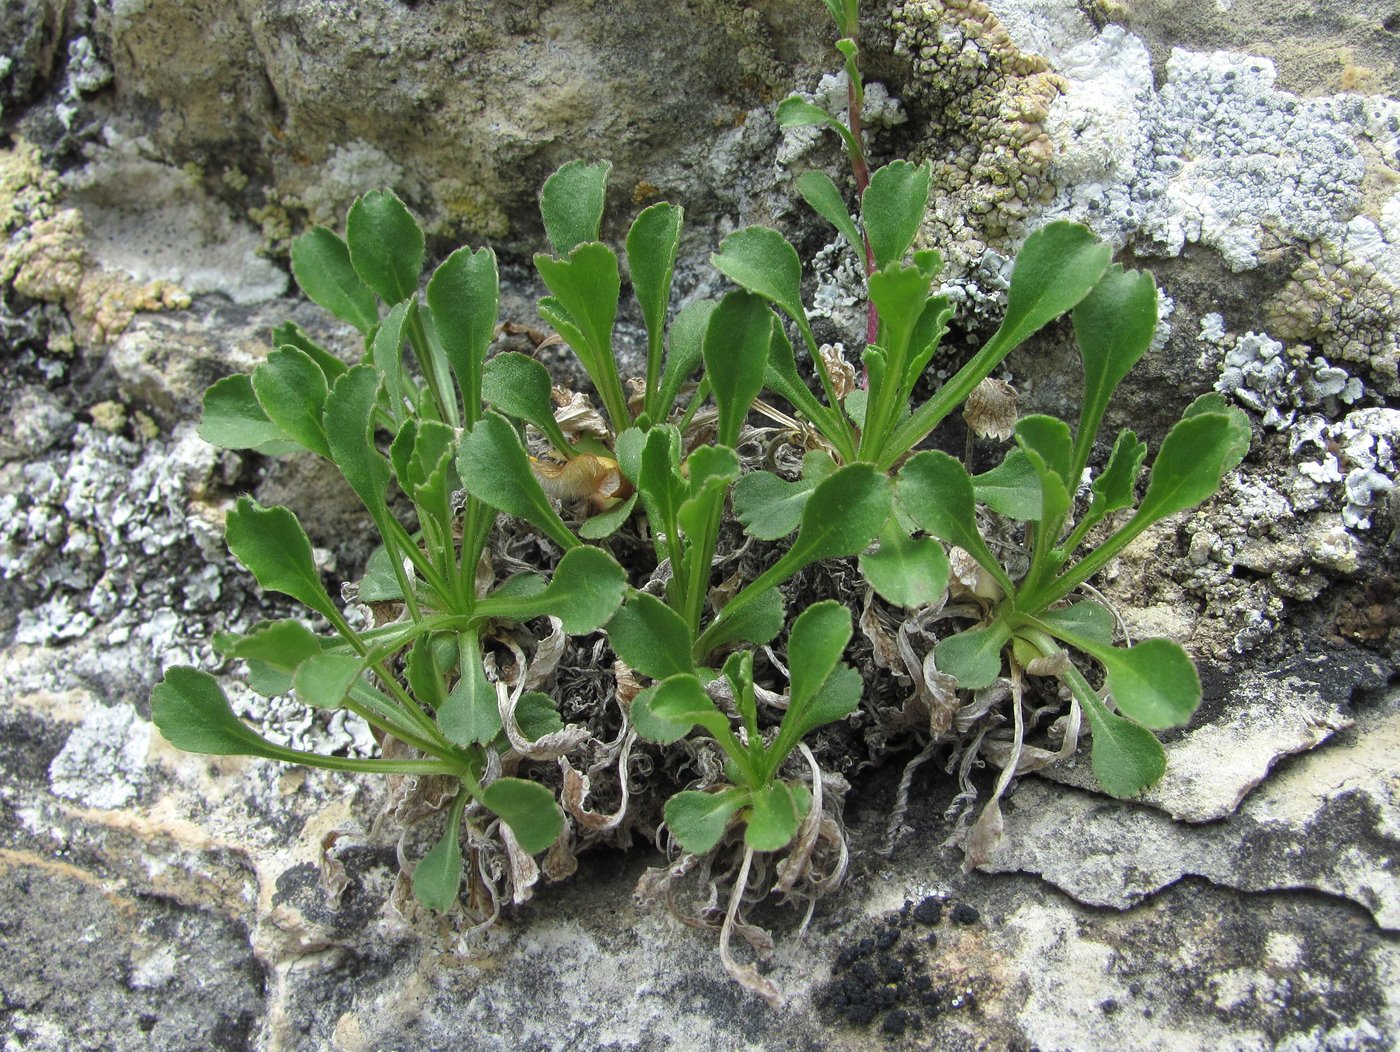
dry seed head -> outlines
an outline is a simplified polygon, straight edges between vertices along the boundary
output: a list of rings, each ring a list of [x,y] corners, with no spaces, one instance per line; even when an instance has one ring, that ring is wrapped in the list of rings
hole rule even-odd
[[[985,378],[969,395],[964,406],[963,415],[968,425],[977,436],[1004,441],[1012,436],[1017,419],[1018,396],[1013,387],[1005,381],[994,378]]]

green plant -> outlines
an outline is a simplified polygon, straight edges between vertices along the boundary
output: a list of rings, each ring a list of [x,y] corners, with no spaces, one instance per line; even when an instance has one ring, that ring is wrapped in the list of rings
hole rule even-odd
[[[360,198],[349,211],[345,240],[326,228],[313,228],[292,245],[293,270],[306,295],[364,334],[363,362],[349,367],[291,325],[274,332],[275,349],[251,374],[220,380],[207,393],[199,434],[215,445],[271,453],[312,452],[332,462],[363,503],[383,541],[358,589],[361,602],[396,604],[398,616],[374,627],[355,628],[322,584],[307,536],[292,511],[241,498],[227,516],[226,543],[265,590],[290,596],[329,623],[334,635],[322,636],[292,618],[260,625],[248,634],[215,639],[220,653],[249,663],[251,687],[267,695],[294,690],[302,701],[317,708],[345,708],[419,755],[360,759],[329,756],[274,745],[237,719],[215,678],[194,668],[171,668],[152,694],[153,718],[169,741],[194,752],[252,755],[334,769],[406,775],[446,775],[459,781],[444,833],[414,872],[414,892],[424,904],[444,910],[455,901],[463,865],[458,831],[468,804],[498,817],[525,852],[543,851],[562,829],[562,815],[548,787],[497,772],[514,765],[497,689],[483,668],[482,637],[496,623],[549,615],[571,633],[591,633],[612,617],[627,587],[624,571],[606,551],[582,546],[551,507],[515,429],[481,404],[485,358],[497,322],[497,264],[490,250],[458,250],[437,268],[419,299],[424,235],[397,196],[379,191]],[[482,578],[480,566],[499,505],[535,523],[565,550],[550,580],[529,572],[498,582]],[[537,738],[563,725],[546,697],[533,693],[514,717]]]
[[[902,509],[921,529],[969,553],[992,579],[995,595],[983,625],[943,639],[934,650],[937,666],[969,690],[987,686],[1002,672],[1006,644],[1014,670],[1044,671],[1064,680],[1088,717],[1092,736],[1092,764],[1101,786],[1117,797],[1133,796],[1162,776],[1166,756],[1152,731],[1185,724],[1200,702],[1200,683],[1190,658],[1176,642],[1151,638],[1125,648],[1113,646],[1114,618],[1106,608],[1089,600],[1060,605],[1153,523],[1196,505],[1217,491],[1225,474],[1242,460],[1250,444],[1246,417],[1213,394],[1196,399],[1164,439],[1139,500],[1134,489],[1148,450],[1129,429],[1119,433],[1108,462],[1091,485],[1089,503],[1071,529],[1074,499],[1111,394],[1150,345],[1157,323],[1157,291],[1151,275],[1113,267],[1072,313],[1084,368],[1084,396],[1077,430],[1050,416],[1026,416],[1015,427],[1016,446],[996,469],[973,478],[958,460],[939,451],[918,452],[900,471],[896,488]],[[977,518],[978,503],[1028,525],[1030,569],[1014,582],[981,535]],[[1102,666],[1119,713],[1111,712],[1076,666],[1064,657],[1062,646],[1083,653]],[[1114,513],[1133,508],[1133,515],[1077,558],[1092,530]]]
[[[669,314],[683,210],[662,202],[639,213],[626,236],[625,259],[647,332],[646,367],[629,397],[613,346],[623,278],[617,254],[600,240],[609,166],[571,161],[546,180],[539,205],[552,252],[534,257],[548,291],[538,310],[579,358],[610,428],[598,438],[572,437],[556,418],[548,369],[513,350],[488,358],[499,310],[496,259],[489,249],[452,252],[421,287],[425,237],[404,205],[389,191],[366,194],[349,211],[344,238],[318,227],[293,243],[292,267],[303,292],[364,336],[362,360],[348,365],[291,324],[274,330],[275,350],[249,375],[224,378],[207,391],[199,433],[212,444],[271,455],[312,452],[333,464],[362,502],[382,539],[356,589],[376,623],[359,625],[324,588],[308,535],[290,510],[240,498],[226,518],[227,545],[265,590],[290,596],[330,629],[287,618],[214,640],[221,656],[246,661],[252,689],[358,714],[377,732],[382,758],[330,757],[271,743],[238,718],[214,676],[190,667],[170,668],[152,695],[153,718],[170,742],[196,752],[249,755],[340,770],[453,779],[444,830],[412,874],[417,899],[437,911],[456,903],[464,869],[461,828],[497,819],[501,840],[530,854],[568,840],[555,790],[521,770],[535,743],[558,742],[551,759],[575,745],[550,697],[527,687],[523,657],[512,674],[488,674],[487,652],[509,627],[547,616],[575,636],[604,628],[630,688],[617,691],[633,735],[664,747],[684,740],[724,764],[670,797],[660,811],[674,843],[694,858],[732,847],[743,851],[720,941],[725,968],[753,991],[776,998],[771,984],[727,955],[755,852],[787,851],[776,886],[790,891],[827,827],[820,768],[804,738],[856,711],[863,680],[841,660],[852,637],[851,612],[835,597],[820,598],[790,618],[782,588],[812,564],[854,557],[875,593],[907,609],[944,602],[951,569],[945,542],[971,555],[988,580],[967,609],[978,623],[939,641],[936,667],[973,691],[1008,675],[1019,751],[1023,676],[1058,676],[1090,721],[1094,771],[1108,793],[1131,797],[1161,776],[1166,758],[1152,731],[1183,724],[1200,702],[1199,678],[1183,648],[1163,639],[1115,647],[1113,615],[1075,593],[1148,526],[1209,497],[1248,450],[1248,425],[1216,395],[1196,400],[1163,441],[1140,499],[1135,491],[1147,447],[1124,430],[1076,515],[1076,500],[1111,394],[1153,341],[1157,296],[1152,276],[1109,266],[1111,250],[1078,225],[1052,222],[1029,237],[1014,261],[1002,325],[940,389],[916,406],[915,389],[938,351],[953,311],[934,287],[942,259],[915,245],[931,191],[932,167],[897,161],[871,172],[863,149],[855,0],[823,0],[838,24],[850,95],[845,121],[797,98],[779,105],[779,123],[833,127],[850,154],[859,224],[830,176],[809,171],[796,183],[804,198],[864,257],[868,306],[862,384],[841,391],[822,356],[801,298],[802,267],[795,249],[775,230],[752,226],[727,237],[712,260],[740,289]],[[915,450],[1015,346],[1070,311],[1084,366],[1084,396],[1076,429],[1047,415],[1022,418],[1003,463],[977,476],[949,454]],[[750,412],[764,388],[784,399],[823,439],[790,479],[740,456]],[[503,515],[525,522],[562,552],[548,579],[531,571],[498,581],[487,559],[491,534]],[[773,546],[747,578],[711,587],[727,521]],[[1028,570],[1013,577],[981,532],[989,514],[1024,525]],[[794,325],[810,358],[820,395],[801,376],[783,317]],[[1074,652],[1102,666],[1113,708],[1070,658]],[[782,695],[755,657],[760,646],[788,682]],[[589,498],[592,513],[576,520],[559,498]],[[1017,769],[1014,758],[999,781],[988,814]]]

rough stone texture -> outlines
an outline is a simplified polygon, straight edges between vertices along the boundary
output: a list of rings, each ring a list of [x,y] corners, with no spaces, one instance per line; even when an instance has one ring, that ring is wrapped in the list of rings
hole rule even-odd
[[[255,592],[217,540],[223,506],[238,491],[297,510],[328,573],[354,578],[371,537],[353,498],[310,459],[272,462],[210,450],[192,433],[202,386],[263,357],[269,326],[290,316],[350,361],[360,341],[279,295],[287,241],[309,220],[338,223],[352,197],[375,184],[397,187],[433,228],[432,252],[488,237],[503,256],[505,318],[534,324],[535,193],[548,170],[576,154],[614,160],[608,237],[657,194],[685,204],[692,224],[677,274],[684,295],[723,287],[704,261],[723,231],[753,219],[784,225],[819,272],[813,313],[837,340],[860,326],[851,262],[792,200],[790,177],[806,163],[843,171],[831,142],[780,135],[770,109],[790,89],[839,98],[821,6],[770,2],[488,4],[0,0],[0,119],[15,136],[0,157],[0,794],[0,1031],[8,1049],[310,1049],[1071,1048],[1388,1049],[1400,1031],[1396,693],[1386,689],[1400,639],[1395,553],[1397,196],[1395,31],[1386,11],[1343,0],[1263,6],[1136,0],[1122,7],[1025,0],[917,0],[866,11],[876,158],[906,152],[936,161],[939,192],[925,235],[946,251],[961,326],[981,331],[997,321],[1014,243],[1048,216],[1080,218],[1152,263],[1174,309],[1158,346],[1109,412],[1154,442],[1194,394],[1219,389],[1253,414],[1256,450],[1218,498],[1145,534],[1099,581],[1134,636],[1171,635],[1199,658],[1208,697],[1194,725],[1169,737],[1170,775],[1139,802],[1117,803],[1094,792],[1082,755],[1013,787],[995,872],[965,874],[947,841],[969,803],[938,761],[914,775],[907,833],[881,857],[898,765],[860,776],[850,799],[853,873],[798,940],[802,905],[753,911],[778,937],[770,974],[790,999],[776,1014],[723,977],[711,933],[687,929],[630,894],[654,853],[598,850],[479,940],[407,900],[380,783],[173,751],[147,721],[149,687],[168,662],[218,668],[208,638],[287,610]],[[235,709],[278,742],[363,756],[377,747],[363,726],[283,700],[267,702],[226,676]],[[1025,411],[1072,409],[1079,380],[1064,332],[1053,332],[1007,363]]]

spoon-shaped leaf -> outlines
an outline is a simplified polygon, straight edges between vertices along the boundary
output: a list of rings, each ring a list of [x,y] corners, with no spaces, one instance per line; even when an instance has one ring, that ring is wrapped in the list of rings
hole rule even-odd
[[[519,778],[501,777],[485,787],[480,797],[481,803],[499,817],[510,829],[520,847],[529,854],[535,854],[551,846],[563,830],[563,815],[551,791],[538,783]]]
[[[337,380],[326,402],[323,419],[331,456],[344,477],[378,523],[388,519],[387,494],[391,472],[390,466],[373,441],[374,415],[381,379],[376,369],[368,364],[351,369]]]
[[[581,544],[559,517],[532,471],[527,454],[515,430],[503,417],[488,412],[463,438],[458,458],[458,471],[463,484],[469,494],[490,506],[533,524],[567,550]]]
[[[925,531],[968,552],[994,577],[1008,595],[1015,589],[983,539],[977,525],[973,481],[962,464],[954,458],[940,451],[926,451],[913,456],[900,471],[897,486],[901,505],[912,520]]]
[[[975,690],[990,685],[1002,672],[1001,651],[1012,634],[1003,622],[997,621],[990,625],[964,631],[940,641],[935,648],[935,663],[938,671],[952,675],[957,679],[959,688]]]
[[[726,295],[710,318],[702,348],[706,371],[718,411],[717,440],[721,445],[732,447],[737,444],[740,431],[754,400],[762,388],[776,318],[762,298],[743,291],[735,291]]]
[[[912,244],[926,213],[931,186],[932,166],[927,162],[917,166],[901,159],[878,169],[872,175],[861,201],[862,216],[877,269],[901,262]]]
[[[250,570],[264,589],[286,594],[335,622],[341,617],[322,583],[314,561],[310,542],[295,515],[285,507],[264,508],[251,498],[241,497],[226,518],[226,543],[237,559]]]
[[[691,674],[677,674],[642,692],[631,703],[630,718],[638,734],[647,740],[660,744],[668,744],[684,737],[698,724],[717,738],[730,734],[728,718],[716,708],[697,677]]]
[[[1135,517],[1147,521],[1156,521],[1176,512],[1193,507],[1216,492],[1225,472],[1235,465],[1242,436],[1246,449],[1248,442],[1248,423],[1240,412],[1229,413],[1208,412],[1184,417],[1173,427],[1164,440],[1152,467],[1148,485]]]
[[[321,653],[307,659],[295,670],[294,685],[297,695],[305,704],[318,708],[334,709],[342,707],[352,687],[360,677],[364,667],[360,658],[353,655],[334,653]]]
[[[540,208],[547,236],[556,254],[565,257],[579,244],[598,241],[605,202],[606,185],[611,166],[608,162],[589,164],[576,159],[562,166],[547,179],[541,191]]]
[[[609,640],[616,654],[633,669],[655,680],[662,680],[674,675],[694,672],[691,651],[694,641],[685,620],[658,598],[639,592],[633,594],[611,619],[607,626]]]
[[[750,802],[749,790],[728,786],[716,792],[684,791],[676,794],[667,801],[663,811],[666,824],[674,838],[686,852],[696,855],[706,854],[717,845],[732,821],[735,814]]]
[[[213,640],[216,651],[224,657],[246,660],[249,666],[249,687],[266,697],[291,691],[293,674],[302,662],[322,652],[322,640],[297,620],[286,619],[259,624],[248,634],[216,633]]]
[[[749,535],[764,540],[778,540],[791,534],[800,524],[803,510],[816,485],[816,480],[806,479],[790,482],[770,472],[756,471],[743,476],[734,486],[732,498],[734,513]]]
[[[859,566],[862,574],[880,596],[888,602],[911,609],[935,602],[946,592],[950,570],[948,558],[941,544],[932,537],[914,539],[900,526],[896,516],[892,516],[881,532],[878,549],[860,555]]]
[[[271,456],[296,451],[304,448],[267,417],[254,392],[249,375],[228,376],[207,388],[203,398],[203,410],[197,432],[206,442],[224,449],[249,449]]]
[[[415,896],[422,905],[437,912],[448,912],[457,901],[464,867],[460,839],[460,823],[462,810],[468,797],[465,791],[459,791],[459,795],[449,810],[446,828],[441,838],[422,858],[412,873],[412,885]]]
[[[330,229],[317,226],[296,238],[291,245],[291,263],[294,276],[299,286],[310,299],[336,317],[368,335],[379,322],[378,307],[374,293],[355,272],[346,243]]]
[[[391,190],[370,191],[355,201],[348,214],[346,240],[351,261],[357,274],[386,303],[395,305],[416,293],[424,257],[424,236],[417,223],[399,198]]]
[[[655,415],[658,421],[665,420],[670,415],[684,383],[701,364],[703,342],[712,312],[718,307],[714,301],[703,300],[690,303],[676,315],[670,326],[668,348]]]
[[[599,548],[578,545],[567,552],[557,566],[548,585],[536,594],[513,596],[489,596],[478,603],[474,616],[506,618],[522,621],[537,616],[553,616],[560,619],[566,632],[575,636],[593,632],[607,622],[617,611],[627,587],[626,573],[610,554]]]
[[[810,795],[804,787],[776,781],[750,792],[750,810],[746,813],[745,846],[757,851],[772,851],[780,849],[790,843],[811,805]]]
[[[1040,479],[1035,467],[1020,447],[1009,451],[1000,465],[973,478],[974,495],[978,502],[999,513],[1023,522],[1040,520],[1043,513]]]
[[[301,350],[289,346],[273,350],[253,371],[251,381],[254,392],[268,419],[301,445],[326,457],[330,456],[321,416],[328,392],[325,376],[320,367]]]
[[[1087,295],[1108,267],[1113,250],[1085,227],[1074,223],[1058,221],[1046,225],[1028,237],[1017,255],[1013,266],[1006,314],[995,338],[1014,346],[1047,323],[1075,306]]]
[[[1073,309],[1072,318],[1084,368],[1084,395],[1075,442],[1074,473],[1080,474],[1086,464],[1103,415],[1115,389],[1151,345],[1157,326],[1157,292],[1153,276],[1148,272],[1126,271],[1116,265],[1108,269],[1089,294]]]
[[[545,435],[558,450],[567,450],[572,447],[555,418],[552,397],[553,380],[547,368],[537,360],[519,352],[506,352],[495,355],[485,364],[482,382],[482,396],[485,401],[506,415],[532,424]]]
[[[647,382],[648,396],[653,397],[661,376],[661,350],[683,217],[683,209],[662,202],[643,210],[637,217],[629,231],[626,241],[626,256],[635,297],[641,307],[648,334],[648,363]]]
[[[1173,641],[1153,637],[1126,648],[1098,648],[1092,655],[1104,665],[1108,675],[1107,685],[1120,711],[1137,722],[1152,729],[1163,729],[1179,726],[1188,722],[1201,700],[1202,690],[1197,670],[1184,649]]]
[[[729,642],[742,641],[761,646],[771,642],[779,634],[786,623],[785,606],[781,592],[776,588],[769,588],[761,592],[738,613],[715,624],[712,631],[707,632],[705,642],[708,651],[713,651]]]
[[[822,171],[812,170],[799,177],[796,182],[798,191],[812,208],[835,227],[853,249],[861,252],[863,244],[862,240],[840,191],[830,177]]]
[[[426,297],[434,326],[464,398],[467,422],[474,422],[480,414],[481,376],[488,349],[493,340],[499,305],[499,284],[496,257],[490,249],[484,248],[474,252],[464,247],[454,252],[438,266],[427,286]]]
[[[750,226],[731,234],[722,241],[719,251],[712,255],[711,261],[716,268],[744,289],[773,303],[803,326],[808,322],[801,298],[801,264],[795,248],[776,230],[757,226]]]
[[[1091,763],[1100,785],[1111,795],[1123,799],[1134,797],[1159,780],[1165,772],[1166,758],[1162,745],[1147,729],[1108,710],[1095,694],[1083,676],[1071,665],[1064,675],[1088,718],[1091,734]]]
[[[836,667],[852,635],[851,613],[842,603],[828,599],[809,606],[794,621],[788,642],[788,662],[790,669],[790,689],[789,712],[798,717]]]

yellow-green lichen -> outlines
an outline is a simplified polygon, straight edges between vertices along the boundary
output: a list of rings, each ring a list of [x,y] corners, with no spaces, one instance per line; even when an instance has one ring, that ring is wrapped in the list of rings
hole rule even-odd
[[[1043,125],[1052,102],[1063,89],[1063,81],[1040,56],[1020,52],[992,11],[979,0],[908,0],[894,5],[891,16],[897,52],[910,60],[912,76],[905,93],[905,104],[921,118],[927,134],[913,152],[916,160],[928,159],[934,164],[935,192],[922,235],[927,243],[942,250],[955,269],[963,269],[987,248],[1017,237],[1033,205],[1049,202],[1054,190],[1044,175],[1054,147]]]

